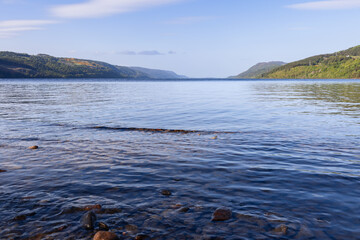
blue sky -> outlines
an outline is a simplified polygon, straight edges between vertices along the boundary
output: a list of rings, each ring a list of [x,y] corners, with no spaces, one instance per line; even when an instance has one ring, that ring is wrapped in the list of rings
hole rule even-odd
[[[360,0],[193,0],[54,0],[50,1],[40,0],[0,0],[0,50],[20,52],[33,54],[44,53],[60,57],[73,57],[105,61],[114,64],[126,66],[137,66],[170,70],[192,77],[225,77],[238,74],[256,63],[266,61],[282,61],[289,62],[313,55],[338,51],[360,44],[360,32],[358,28],[360,21]]]

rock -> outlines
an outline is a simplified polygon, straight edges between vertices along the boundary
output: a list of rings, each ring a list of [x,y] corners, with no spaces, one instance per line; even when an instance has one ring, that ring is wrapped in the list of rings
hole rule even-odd
[[[99,222],[98,226],[99,224],[99,229],[104,231],[108,231],[109,229],[108,225],[107,224],[103,222]]]
[[[120,240],[118,236],[115,233],[106,231],[100,231],[96,233],[93,239],[94,240]]]
[[[161,194],[165,196],[169,196],[172,195],[172,194],[170,190],[163,190],[162,189]]]
[[[93,230],[94,228],[94,227],[96,220],[96,216],[94,212],[92,211],[85,213],[82,217],[80,222],[82,226],[83,227],[88,230]]]
[[[273,232],[285,235],[287,234],[288,228],[286,225],[282,224],[278,226],[273,230]]]
[[[35,145],[30,147],[27,149],[31,149],[34,150],[39,148],[39,147]]]
[[[95,209],[100,209],[103,207],[99,204],[94,204],[96,205],[89,205],[79,208],[83,211],[89,211]]]
[[[213,214],[212,219],[212,221],[225,221],[230,219],[232,215],[232,213],[230,209],[223,207],[217,209],[216,210]]]
[[[0,169],[0,174],[2,172],[6,172],[6,170],[4,170]]]
[[[185,213],[189,211],[191,209],[188,207],[183,207],[179,209],[178,212]]]
[[[147,235],[145,234],[137,234],[135,238],[135,240],[147,240],[151,238]]]
[[[126,225],[125,228],[126,231],[132,233],[137,233],[138,231],[138,227],[135,225],[134,225],[128,224],[130,225]]]
[[[19,221],[26,220],[27,217],[24,213],[23,215],[19,215],[14,217],[13,220],[15,221]]]

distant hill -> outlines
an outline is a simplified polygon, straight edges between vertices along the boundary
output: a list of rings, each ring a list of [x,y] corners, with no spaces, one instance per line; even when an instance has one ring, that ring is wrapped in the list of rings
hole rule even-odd
[[[159,79],[184,79],[188,77],[180,75],[179,75],[172,71],[168,71],[155,69],[150,69],[139,67],[130,67],[131,69],[147,74],[150,78]]]
[[[319,55],[311,57],[298,61],[292,62],[274,69],[266,73],[264,73],[258,78],[275,79],[360,79],[360,46],[356,46],[356,47],[330,54]]]
[[[259,63],[253,66],[246,71],[236,76],[229,77],[232,78],[237,78],[241,79],[252,78],[257,78],[261,76],[261,75],[270,71],[278,67],[286,64],[285,62],[277,61],[274,61],[270,62],[265,62]]]
[[[125,67],[112,65],[104,62],[71,58],[60,58],[54,57],[44,54],[32,55],[10,52],[0,52],[0,78],[119,78],[142,79],[167,78],[171,79],[178,78],[184,78],[184,76],[179,76],[173,72],[167,71]]]

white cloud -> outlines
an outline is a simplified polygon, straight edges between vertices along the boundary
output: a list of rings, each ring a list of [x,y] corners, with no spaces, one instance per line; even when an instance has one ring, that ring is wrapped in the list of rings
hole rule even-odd
[[[288,7],[296,9],[305,10],[336,10],[347,9],[360,8],[360,0],[329,0],[325,1],[315,1],[290,5]]]
[[[42,20],[9,20],[7,21],[0,21],[0,38],[10,38],[18,35],[22,32],[27,31],[39,30],[43,29],[42,27],[46,25],[58,23],[56,21]]]
[[[56,6],[51,9],[52,14],[57,17],[68,18],[91,18],[102,17],[115,14],[133,11],[147,7],[171,3],[181,1],[179,0],[87,0],[86,2],[75,4],[62,5]]]

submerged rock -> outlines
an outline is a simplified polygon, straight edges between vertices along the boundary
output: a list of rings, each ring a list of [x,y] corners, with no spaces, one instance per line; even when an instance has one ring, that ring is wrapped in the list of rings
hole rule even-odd
[[[96,217],[95,213],[92,211],[85,213],[82,217],[80,222],[83,228],[87,229],[88,230],[93,230],[94,228],[95,223],[97,218]]]
[[[103,222],[99,222],[98,226],[99,224],[99,229],[103,231],[108,231],[109,229],[108,225],[107,224]]]
[[[230,219],[232,215],[232,213],[230,209],[223,207],[216,209],[212,216],[212,221],[225,221]]]
[[[8,172],[5,170],[0,169],[0,173],[3,172]]]
[[[288,227],[286,225],[282,224],[278,226],[273,230],[274,233],[286,235],[288,231]]]
[[[30,149],[34,150],[39,148],[39,147],[35,145],[33,146],[28,147],[28,149]]]
[[[145,234],[137,234],[135,238],[135,240],[147,240],[151,238],[147,235]]]
[[[161,194],[165,196],[169,196],[172,195],[172,194],[170,190],[163,190],[162,189]]]
[[[179,209],[178,208],[178,212],[185,213],[189,211],[191,209],[188,207],[183,207]]]
[[[83,211],[89,211],[95,209],[100,209],[103,207],[99,204],[94,204],[96,205],[89,205],[79,208]]]
[[[118,236],[115,233],[106,231],[100,231],[96,233],[93,239],[94,240],[120,240]]]

